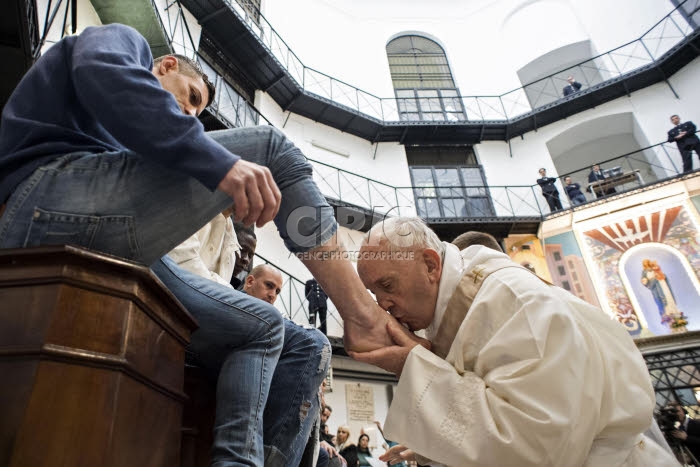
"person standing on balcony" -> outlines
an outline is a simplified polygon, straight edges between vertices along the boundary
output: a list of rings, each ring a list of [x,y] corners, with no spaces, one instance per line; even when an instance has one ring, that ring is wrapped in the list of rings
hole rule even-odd
[[[683,161],[683,173],[688,173],[692,171],[692,153],[694,150],[700,159],[700,153],[697,151],[700,146],[700,140],[696,135],[696,125],[691,121],[687,121],[682,124],[679,115],[673,115],[669,118],[675,127],[668,131],[668,142],[676,142]]]
[[[557,179],[552,177],[547,177],[545,167],[538,170],[541,178],[537,179],[537,183],[541,187],[543,196],[544,196],[549,206],[551,213],[562,209],[561,203],[558,190],[555,185]]]
[[[582,192],[578,183],[573,183],[571,177],[568,175],[565,179],[565,189],[570,200],[573,207],[587,202],[585,195]]]
[[[564,97],[568,96],[580,90],[582,86],[582,84],[576,81],[574,77],[570,75],[570,76],[567,77],[567,83],[568,83],[563,89],[563,93]]]

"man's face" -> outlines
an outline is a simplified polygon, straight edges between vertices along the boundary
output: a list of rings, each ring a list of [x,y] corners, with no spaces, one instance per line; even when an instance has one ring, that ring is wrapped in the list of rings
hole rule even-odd
[[[240,232],[238,235],[238,241],[241,247],[241,249],[237,255],[236,263],[234,267],[233,275],[237,276],[243,271],[250,271],[254,254],[257,246],[257,239],[245,232]]]
[[[565,180],[566,185],[570,185],[572,183],[572,179],[570,177],[566,177]]]
[[[328,408],[324,408],[324,409],[320,416],[321,420],[322,423],[326,424],[331,414],[331,412]]]
[[[685,419],[686,415],[684,411],[683,410],[682,406],[678,405],[675,406],[678,421],[683,422]]]
[[[277,271],[270,268],[264,268],[256,277],[249,275],[246,279],[244,287],[245,292],[249,295],[272,304],[274,304],[281,290],[283,283],[282,275]]]
[[[679,125],[680,123],[680,117],[675,115],[671,117],[671,122],[675,125]]]
[[[181,67],[176,57],[169,56],[162,59],[153,69],[153,73],[160,82],[162,87],[174,96],[183,113],[197,117],[204,109],[209,99],[209,95],[207,87],[202,77],[198,76],[195,77],[181,72]]]
[[[593,167],[593,171],[595,172],[599,172],[600,170],[599,165],[594,165]]]
[[[543,178],[546,174],[546,169],[540,169],[539,172],[539,173]]]
[[[360,259],[358,263],[358,273],[363,283],[375,296],[380,307],[387,311],[401,323],[413,331],[424,329],[429,326],[433,318],[437,298],[442,265],[440,255],[432,249],[422,249],[402,250],[400,255],[386,258],[389,253],[388,241],[378,247],[365,245],[361,248]]]
[[[568,76],[567,78],[567,82],[570,84],[572,84],[574,81],[574,77],[572,76]]]

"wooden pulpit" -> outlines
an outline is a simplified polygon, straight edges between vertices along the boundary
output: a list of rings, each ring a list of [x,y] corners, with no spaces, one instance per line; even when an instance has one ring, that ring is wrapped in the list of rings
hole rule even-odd
[[[148,269],[121,259],[70,246],[0,250],[0,408],[0,465],[14,467],[170,467],[179,466],[183,403],[184,352],[196,322]]]

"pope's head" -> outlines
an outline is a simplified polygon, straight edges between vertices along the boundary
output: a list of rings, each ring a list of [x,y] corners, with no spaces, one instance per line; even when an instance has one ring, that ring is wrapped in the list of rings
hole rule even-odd
[[[358,273],[363,283],[375,296],[380,307],[392,314],[398,321],[414,331],[428,327],[432,321],[436,305],[442,269],[442,260],[445,247],[434,232],[427,227],[420,218],[389,218],[371,229],[362,245],[358,261]]]

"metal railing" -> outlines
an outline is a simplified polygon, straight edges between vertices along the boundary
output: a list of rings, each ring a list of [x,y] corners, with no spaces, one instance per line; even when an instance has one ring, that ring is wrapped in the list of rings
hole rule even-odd
[[[678,402],[691,411],[691,415],[695,418],[700,414],[700,408],[695,391],[700,384],[700,348],[696,347],[669,351],[644,354],[644,358],[650,374],[656,395],[656,406],[657,410],[673,402]]]
[[[395,216],[419,216],[427,220],[452,218],[459,219],[533,217],[543,217],[550,214],[549,208],[538,184],[501,186],[489,185],[473,185],[467,186],[453,185],[398,187],[332,166],[316,160],[308,159],[314,169],[314,179],[323,194],[328,198],[358,207],[375,214]],[[640,176],[614,187],[618,194],[659,183],[682,175],[682,160],[676,144],[664,142],[622,155],[596,162],[604,171],[625,174],[637,174]],[[585,192],[592,166],[588,165],[581,169],[560,175],[557,185],[565,210],[572,207],[564,188],[564,179],[570,176],[573,183],[579,183],[586,194],[588,202],[601,201],[601,197],[594,197],[595,187],[589,192]]]
[[[233,88],[207,59],[198,53],[198,47],[194,41],[188,24],[180,3],[167,0],[151,0],[151,4],[157,13],[158,20],[171,49],[175,53],[181,54],[198,61],[214,85],[217,93],[214,100],[207,109],[224,124],[230,128],[253,126],[259,124],[261,114]]]
[[[67,35],[75,33],[77,25],[77,0],[62,0],[43,2],[44,9],[40,3],[34,0],[27,0],[27,24],[29,28],[29,35],[31,44],[31,52],[34,60],[38,59],[41,54],[50,46]]]
[[[275,305],[285,317],[301,325],[309,325],[308,301],[305,296],[305,283],[290,273],[281,268],[275,263],[256,253],[255,257],[263,262],[263,264],[269,264],[279,270],[283,278],[283,285]],[[328,302],[327,319],[328,328],[332,331],[335,326],[330,326],[331,321],[335,322],[338,327],[342,329],[342,321],[339,317],[339,313],[333,303],[329,298]],[[319,321],[320,317],[317,317],[316,327],[320,325]]]
[[[581,94],[627,75],[654,65],[663,56],[695,31],[692,25],[700,23],[699,0],[685,0],[659,21],[639,38],[607,52],[500,95],[478,96],[440,96],[421,98],[382,98],[305,65],[261,14],[252,15],[233,0],[225,0],[229,6],[301,88],[305,91],[379,121],[390,122],[413,120],[436,122],[471,121],[509,121],[565,99],[572,99]],[[563,88],[569,75],[575,75],[583,86],[582,90],[563,98]],[[407,112],[407,108],[432,109],[425,112]],[[448,109],[463,108],[465,115]],[[461,106],[455,105],[455,99],[461,101]],[[685,12],[691,12],[687,20]]]

